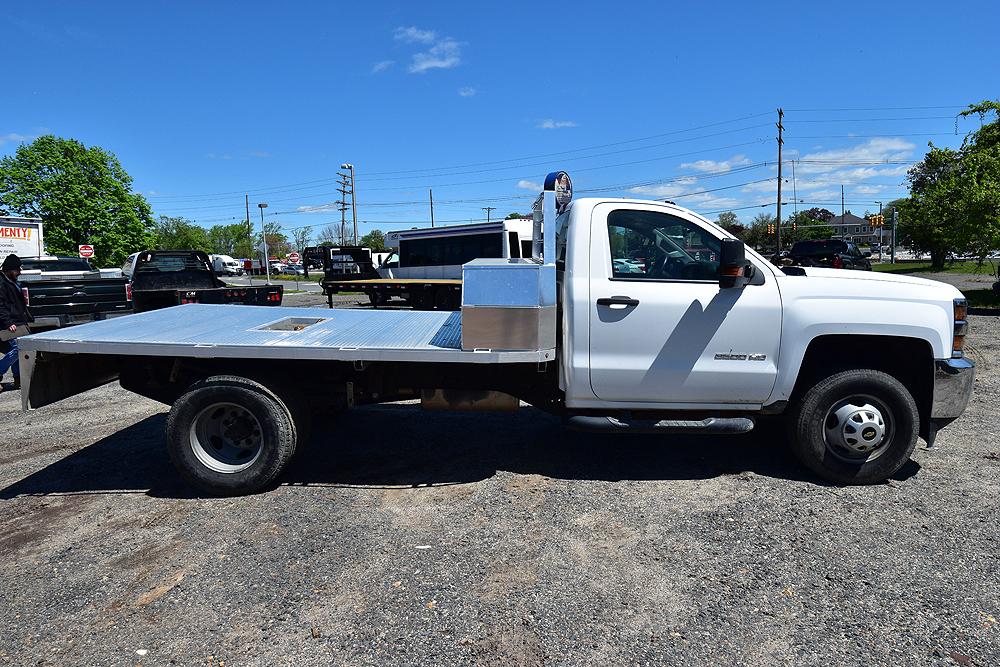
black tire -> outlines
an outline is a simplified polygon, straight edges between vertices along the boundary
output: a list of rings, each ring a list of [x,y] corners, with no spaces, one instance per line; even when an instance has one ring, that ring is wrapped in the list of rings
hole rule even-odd
[[[810,470],[824,479],[841,484],[857,485],[884,482],[907,462],[915,447],[919,429],[919,413],[912,395],[897,379],[883,372],[867,369],[855,369],[841,372],[820,381],[806,391],[789,416],[789,444],[796,458]],[[858,424],[873,425],[857,429]]]
[[[295,452],[297,437],[292,413],[282,400],[260,383],[239,376],[214,376],[196,383],[174,403],[167,420],[167,447],[171,460],[184,478],[202,491],[212,495],[232,496],[253,493],[266,487],[277,479]]]
[[[371,291],[368,295],[370,303],[373,308],[377,309],[385,305],[386,300],[385,296],[381,293],[376,291]]]

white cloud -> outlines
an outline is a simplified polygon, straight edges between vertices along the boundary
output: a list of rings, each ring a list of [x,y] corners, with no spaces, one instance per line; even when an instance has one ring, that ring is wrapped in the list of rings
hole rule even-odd
[[[397,27],[394,32],[394,39],[407,43],[420,43],[429,44],[434,42],[437,36],[436,32],[432,30],[424,30],[413,26],[407,27]]]
[[[763,192],[767,193],[776,192],[776,177],[763,182],[750,184],[741,188],[741,191],[751,193]]]
[[[411,73],[424,73],[432,69],[448,69],[458,66],[461,62],[461,52],[464,44],[450,37],[439,37],[437,31],[410,26],[406,27],[402,26],[396,28],[393,33],[394,40],[406,44],[422,45],[430,48],[413,54],[408,70]],[[394,61],[386,60],[375,64],[372,71],[375,73],[383,71],[392,65]]]
[[[372,66],[372,73],[377,73],[382,72],[386,70],[392,66],[396,62],[393,60],[384,60],[376,63]]]
[[[339,203],[333,202],[333,203],[311,206],[300,206],[295,210],[300,213],[319,213],[337,209]]]
[[[543,185],[538,183],[533,182],[528,180],[523,179],[518,181],[517,186],[518,188],[532,191],[539,192],[543,190]]]
[[[409,69],[409,73],[423,73],[431,69],[447,69],[455,67],[461,63],[461,52],[462,44],[452,38],[445,38],[433,44],[429,50],[414,54]]]
[[[541,120],[536,126],[537,128],[544,129],[557,129],[573,127],[577,127],[578,125],[575,121],[569,120],[555,120],[550,118]]]
[[[669,199],[684,193],[690,193],[697,180],[695,177],[687,177],[668,183],[656,185],[638,186],[629,189],[629,192],[636,194]]]
[[[681,164],[679,168],[703,172],[725,172],[730,170],[735,167],[749,164],[752,162],[744,155],[737,155],[725,161],[703,160]]]
[[[824,173],[840,167],[835,163],[856,162],[878,162],[910,160],[916,145],[901,139],[885,137],[887,138],[873,138],[861,144],[851,147],[834,149],[806,154],[801,157],[797,163],[796,168],[801,173]]]
[[[8,142],[18,142],[18,143],[30,140],[34,138],[29,136],[16,133],[9,133],[5,135],[0,135],[0,146]]]
[[[471,87],[463,87],[458,90],[458,95],[462,97],[468,97],[475,96],[477,92],[475,88]]]
[[[248,156],[255,158],[267,158],[271,157],[270,153],[265,151],[257,150],[248,151]]]
[[[810,194],[810,198],[814,200],[831,200],[835,199],[839,200],[841,194],[839,189],[835,190],[824,190],[812,192]]]
[[[700,210],[718,210],[734,208],[745,203],[741,200],[727,197],[716,197],[705,195],[692,199],[686,198],[678,203],[683,206]]]

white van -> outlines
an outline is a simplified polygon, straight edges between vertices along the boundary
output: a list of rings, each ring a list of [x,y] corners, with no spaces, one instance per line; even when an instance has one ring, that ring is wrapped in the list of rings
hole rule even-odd
[[[242,263],[228,255],[214,254],[210,256],[213,269],[217,275],[235,276],[239,276],[243,275],[244,271]]]

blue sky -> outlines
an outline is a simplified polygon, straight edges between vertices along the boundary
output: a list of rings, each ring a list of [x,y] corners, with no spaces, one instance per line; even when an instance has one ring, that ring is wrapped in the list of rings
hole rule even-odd
[[[964,104],[1000,96],[1000,74],[995,51],[1000,8],[994,3],[944,5],[930,2],[800,3],[559,3],[515,2],[493,3],[244,3],[169,2],[11,3],[0,18],[6,44],[5,101],[0,119],[0,155],[44,132],[77,139],[115,152],[157,214],[181,215],[207,226],[243,219],[245,192],[288,230],[310,224],[317,230],[340,219],[327,205],[338,197],[334,180],[341,161],[355,163],[361,232],[428,223],[427,190],[433,188],[437,221],[462,222],[484,218],[483,206],[496,206],[494,215],[526,210],[546,171],[567,169],[579,194],[670,198],[710,216],[732,207],[745,222],[775,200],[775,108],[785,108],[786,159],[796,159],[794,192],[806,208],[816,202],[838,211],[841,183],[856,214],[901,194],[905,168],[922,155],[928,141],[954,146],[978,121],[954,119]],[[791,199],[791,166],[786,164],[786,201]]]

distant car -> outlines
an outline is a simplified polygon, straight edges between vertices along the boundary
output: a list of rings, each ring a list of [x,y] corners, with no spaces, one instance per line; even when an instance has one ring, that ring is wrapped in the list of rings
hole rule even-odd
[[[788,264],[807,267],[811,266],[840,269],[871,270],[871,264],[869,260],[854,243],[836,239],[810,240],[796,242],[791,249],[787,258],[781,262],[781,266]]]
[[[300,275],[304,275],[305,271],[302,265],[286,265],[283,271],[285,274]]]
[[[641,274],[645,272],[642,264],[631,260],[621,259],[614,259],[613,262],[614,273],[631,274]]]

